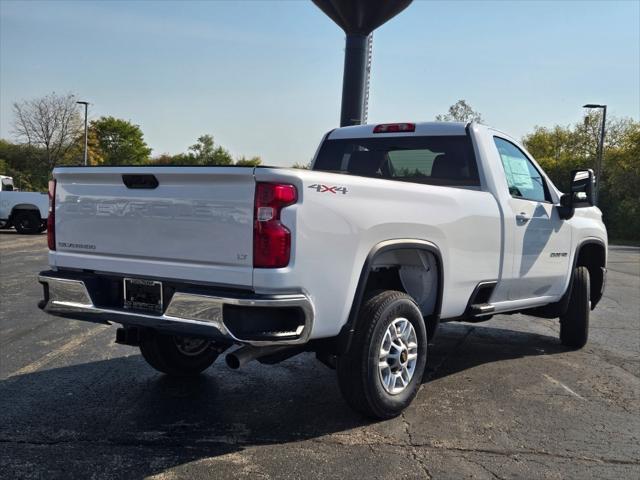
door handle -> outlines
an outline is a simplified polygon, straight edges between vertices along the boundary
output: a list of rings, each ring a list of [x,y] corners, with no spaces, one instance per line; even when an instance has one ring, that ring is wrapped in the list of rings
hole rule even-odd
[[[517,222],[522,223],[526,223],[530,220],[530,216],[525,212],[522,212],[518,214],[517,213],[516,218]]]

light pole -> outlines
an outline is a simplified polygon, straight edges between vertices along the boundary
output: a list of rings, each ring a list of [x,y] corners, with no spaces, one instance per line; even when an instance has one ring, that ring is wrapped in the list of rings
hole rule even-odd
[[[88,111],[88,107],[89,103],[85,101],[78,101],[75,103],[79,104],[84,105],[84,151],[83,156],[84,162],[84,166],[87,166],[87,160],[88,140],[87,117]]]
[[[585,104],[582,108],[593,109],[602,109],[602,114],[601,129],[597,153],[596,181],[595,190],[595,201],[597,205],[599,196],[599,186],[601,182],[604,143],[605,133],[606,117],[607,105],[591,104]]]

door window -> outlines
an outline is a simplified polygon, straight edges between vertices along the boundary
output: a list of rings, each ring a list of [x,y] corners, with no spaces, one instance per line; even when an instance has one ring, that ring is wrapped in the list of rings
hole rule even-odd
[[[547,192],[544,180],[540,173],[525,154],[516,146],[510,142],[501,138],[493,137],[501,159],[510,193],[512,197],[542,202],[549,201],[549,196]]]

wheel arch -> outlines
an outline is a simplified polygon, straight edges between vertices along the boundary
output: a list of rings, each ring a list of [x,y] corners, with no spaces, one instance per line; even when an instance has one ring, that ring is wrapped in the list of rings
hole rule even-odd
[[[575,256],[573,269],[579,266],[586,266],[589,272],[590,282],[590,293],[591,309],[593,310],[602,297],[604,290],[606,278],[606,269],[607,253],[605,244],[602,240],[593,238],[585,240],[581,242]]]
[[[22,204],[17,204],[13,206],[12,211],[11,209],[10,219],[14,217],[17,213],[20,213],[24,211],[36,211],[41,219],[43,218],[41,214],[40,210],[36,205],[27,203],[20,203]]]
[[[368,254],[362,268],[348,318],[339,335],[339,352],[346,352],[350,347],[353,335],[358,327],[358,319],[361,306],[367,294],[376,283],[375,275],[376,261],[390,254],[402,252],[427,253],[432,255],[435,263],[437,284],[436,289],[436,296],[432,314],[426,320],[430,322],[434,331],[440,319],[444,284],[444,273],[442,255],[437,245],[429,241],[416,239],[396,239],[381,242],[375,245]],[[383,285],[387,283],[410,295],[403,286],[401,282],[393,282],[393,273],[389,273],[387,278],[382,279]],[[398,268],[403,266],[399,263]]]
[[[606,275],[606,245],[604,241],[595,237],[581,240],[577,244],[568,275],[569,276],[565,292],[559,301],[544,306],[531,309],[523,310],[523,313],[538,317],[551,319],[560,317],[566,313],[568,309],[574,282],[574,276],[576,267],[581,266],[586,266],[589,272],[590,280],[590,293],[591,309],[593,310],[601,298],[604,290]]]

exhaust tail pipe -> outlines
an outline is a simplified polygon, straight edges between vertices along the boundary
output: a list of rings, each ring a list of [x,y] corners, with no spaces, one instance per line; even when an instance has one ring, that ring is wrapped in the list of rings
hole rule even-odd
[[[225,360],[228,366],[233,369],[237,369],[246,364],[254,360],[264,357],[278,354],[282,354],[288,350],[290,350],[291,355],[279,355],[277,356],[283,360],[300,352],[299,348],[288,346],[269,346],[263,347],[243,346],[226,355]]]

